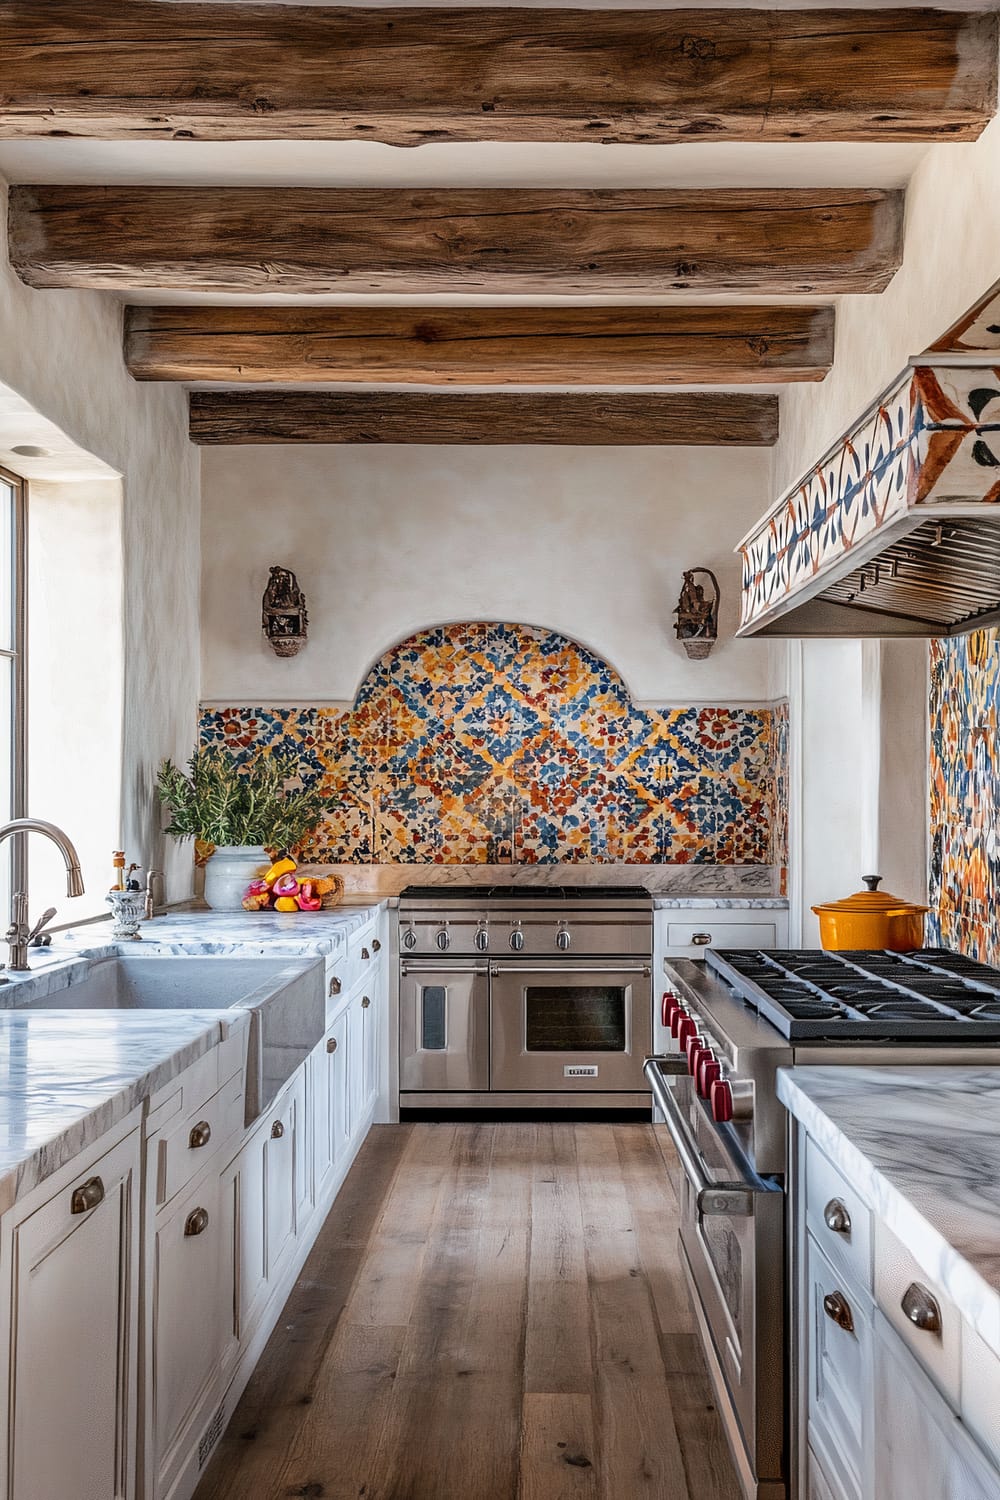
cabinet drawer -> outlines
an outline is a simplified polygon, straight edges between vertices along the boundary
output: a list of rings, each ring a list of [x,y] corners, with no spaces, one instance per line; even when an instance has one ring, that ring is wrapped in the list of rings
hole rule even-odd
[[[965,1424],[994,1461],[1000,1466],[1000,1357],[965,1323],[962,1332],[961,1368],[961,1416]]]
[[[872,1286],[872,1216],[868,1207],[810,1137],[806,1140],[806,1213],[808,1229],[834,1265],[843,1270],[859,1286],[870,1293]]]
[[[734,921],[726,914],[726,920],[718,919],[712,912],[706,912],[701,920],[670,921],[667,928],[667,946],[671,951],[683,950],[696,956],[707,948],[774,948],[777,944],[777,927],[774,921],[759,922]]]
[[[870,1449],[870,1423],[872,1366],[871,1304],[842,1277],[809,1235],[807,1239],[808,1331],[808,1428],[810,1442],[823,1457],[826,1474],[835,1476],[849,1494],[864,1492],[864,1456]]]
[[[189,1111],[168,1131],[164,1130],[157,1143],[157,1205],[166,1204],[193,1179],[216,1149],[241,1130],[244,1118],[244,1093],[242,1073],[238,1073],[211,1097]]]
[[[874,1280],[876,1302],[891,1326],[955,1409],[959,1409],[961,1349],[961,1319],[957,1309],[926,1274],[911,1254],[879,1220],[875,1226]],[[915,1315],[924,1318],[929,1326],[918,1326],[903,1305],[905,1299]]]

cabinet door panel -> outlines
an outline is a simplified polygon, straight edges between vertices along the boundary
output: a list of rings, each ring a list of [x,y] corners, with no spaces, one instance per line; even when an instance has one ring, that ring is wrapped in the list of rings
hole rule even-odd
[[[867,1448],[871,1397],[871,1327],[868,1307],[833,1267],[809,1235],[807,1239],[807,1269],[809,1308],[809,1437],[819,1452],[831,1456],[830,1468],[837,1467],[839,1476],[850,1489],[860,1491],[863,1487],[864,1454]]]
[[[60,1194],[14,1229],[14,1282],[12,1308],[11,1417],[9,1456],[10,1500],[47,1500],[65,1496],[77,1500],[126,1500],[134,1494],[134,1446],[138,1300],[137,1229],[140,1136],[135,1131],[85,1173],[88,1184],[99,1179],[103,1196],[92,1208],[72,1212],[72,1188]]]
[[[294,1245],[302,1204],[306,1196],[306,1177],[305,1138],[303,1111],[304,1094],[301,1074],[268,1116],[270,1123],[264,1134],[265,1259],[267,1279],[271,1282]]]

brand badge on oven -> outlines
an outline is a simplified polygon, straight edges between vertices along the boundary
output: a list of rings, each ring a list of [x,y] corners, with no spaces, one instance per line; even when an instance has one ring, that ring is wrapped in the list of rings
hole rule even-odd
[[[566,1065],[564,1068],[564,1077],[570,1078],[577,1077],[582,1077],[595,1078],[599,1076],[599,1069],[597,1065]]]

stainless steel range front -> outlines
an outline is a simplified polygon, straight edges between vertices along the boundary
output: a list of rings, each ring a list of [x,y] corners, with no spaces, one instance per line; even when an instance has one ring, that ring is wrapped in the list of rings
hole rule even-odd
[[[658,1051],[645,1065],[668,1164],[680,1160],[681,1253],[697,1322],[744,1494],[750,1500],[804,1500],[792,1441],[798,1372],[790,1368],[786,1337],[789,1295],[786,1195],[789,1183],[786,1113],[776,1095],[775,1071],[796,1064],[1000,1063],[1000,972],[941,949],[914,953],[790,951],[709,951],[704,962],[670,959],[657,1021]]]
[[[400,897],[400,1107],[484,1107],[643,1108],[649,1099],[641,1071],[652,1041],[651,981],[652,901],[643,887],[408,887]]]

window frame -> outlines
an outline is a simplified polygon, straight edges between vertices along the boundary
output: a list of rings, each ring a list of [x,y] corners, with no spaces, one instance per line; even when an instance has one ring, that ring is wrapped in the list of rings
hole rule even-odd
[[[27,815],[28,788],[27,580],[27,515],[28,485],[24,477],[0,466],[0,480],[13,491],[11,578],[11,644],[9,648],[0,646],[0,659],[11,660],[11,734],[10,755],[11,777],[9,789],[11,816],[16,819]],[[10,891],[25,890],[27,876],[27,858],[26,839],[22,836],[10,840]],[[0,566],[8,565],[5,559]]]

